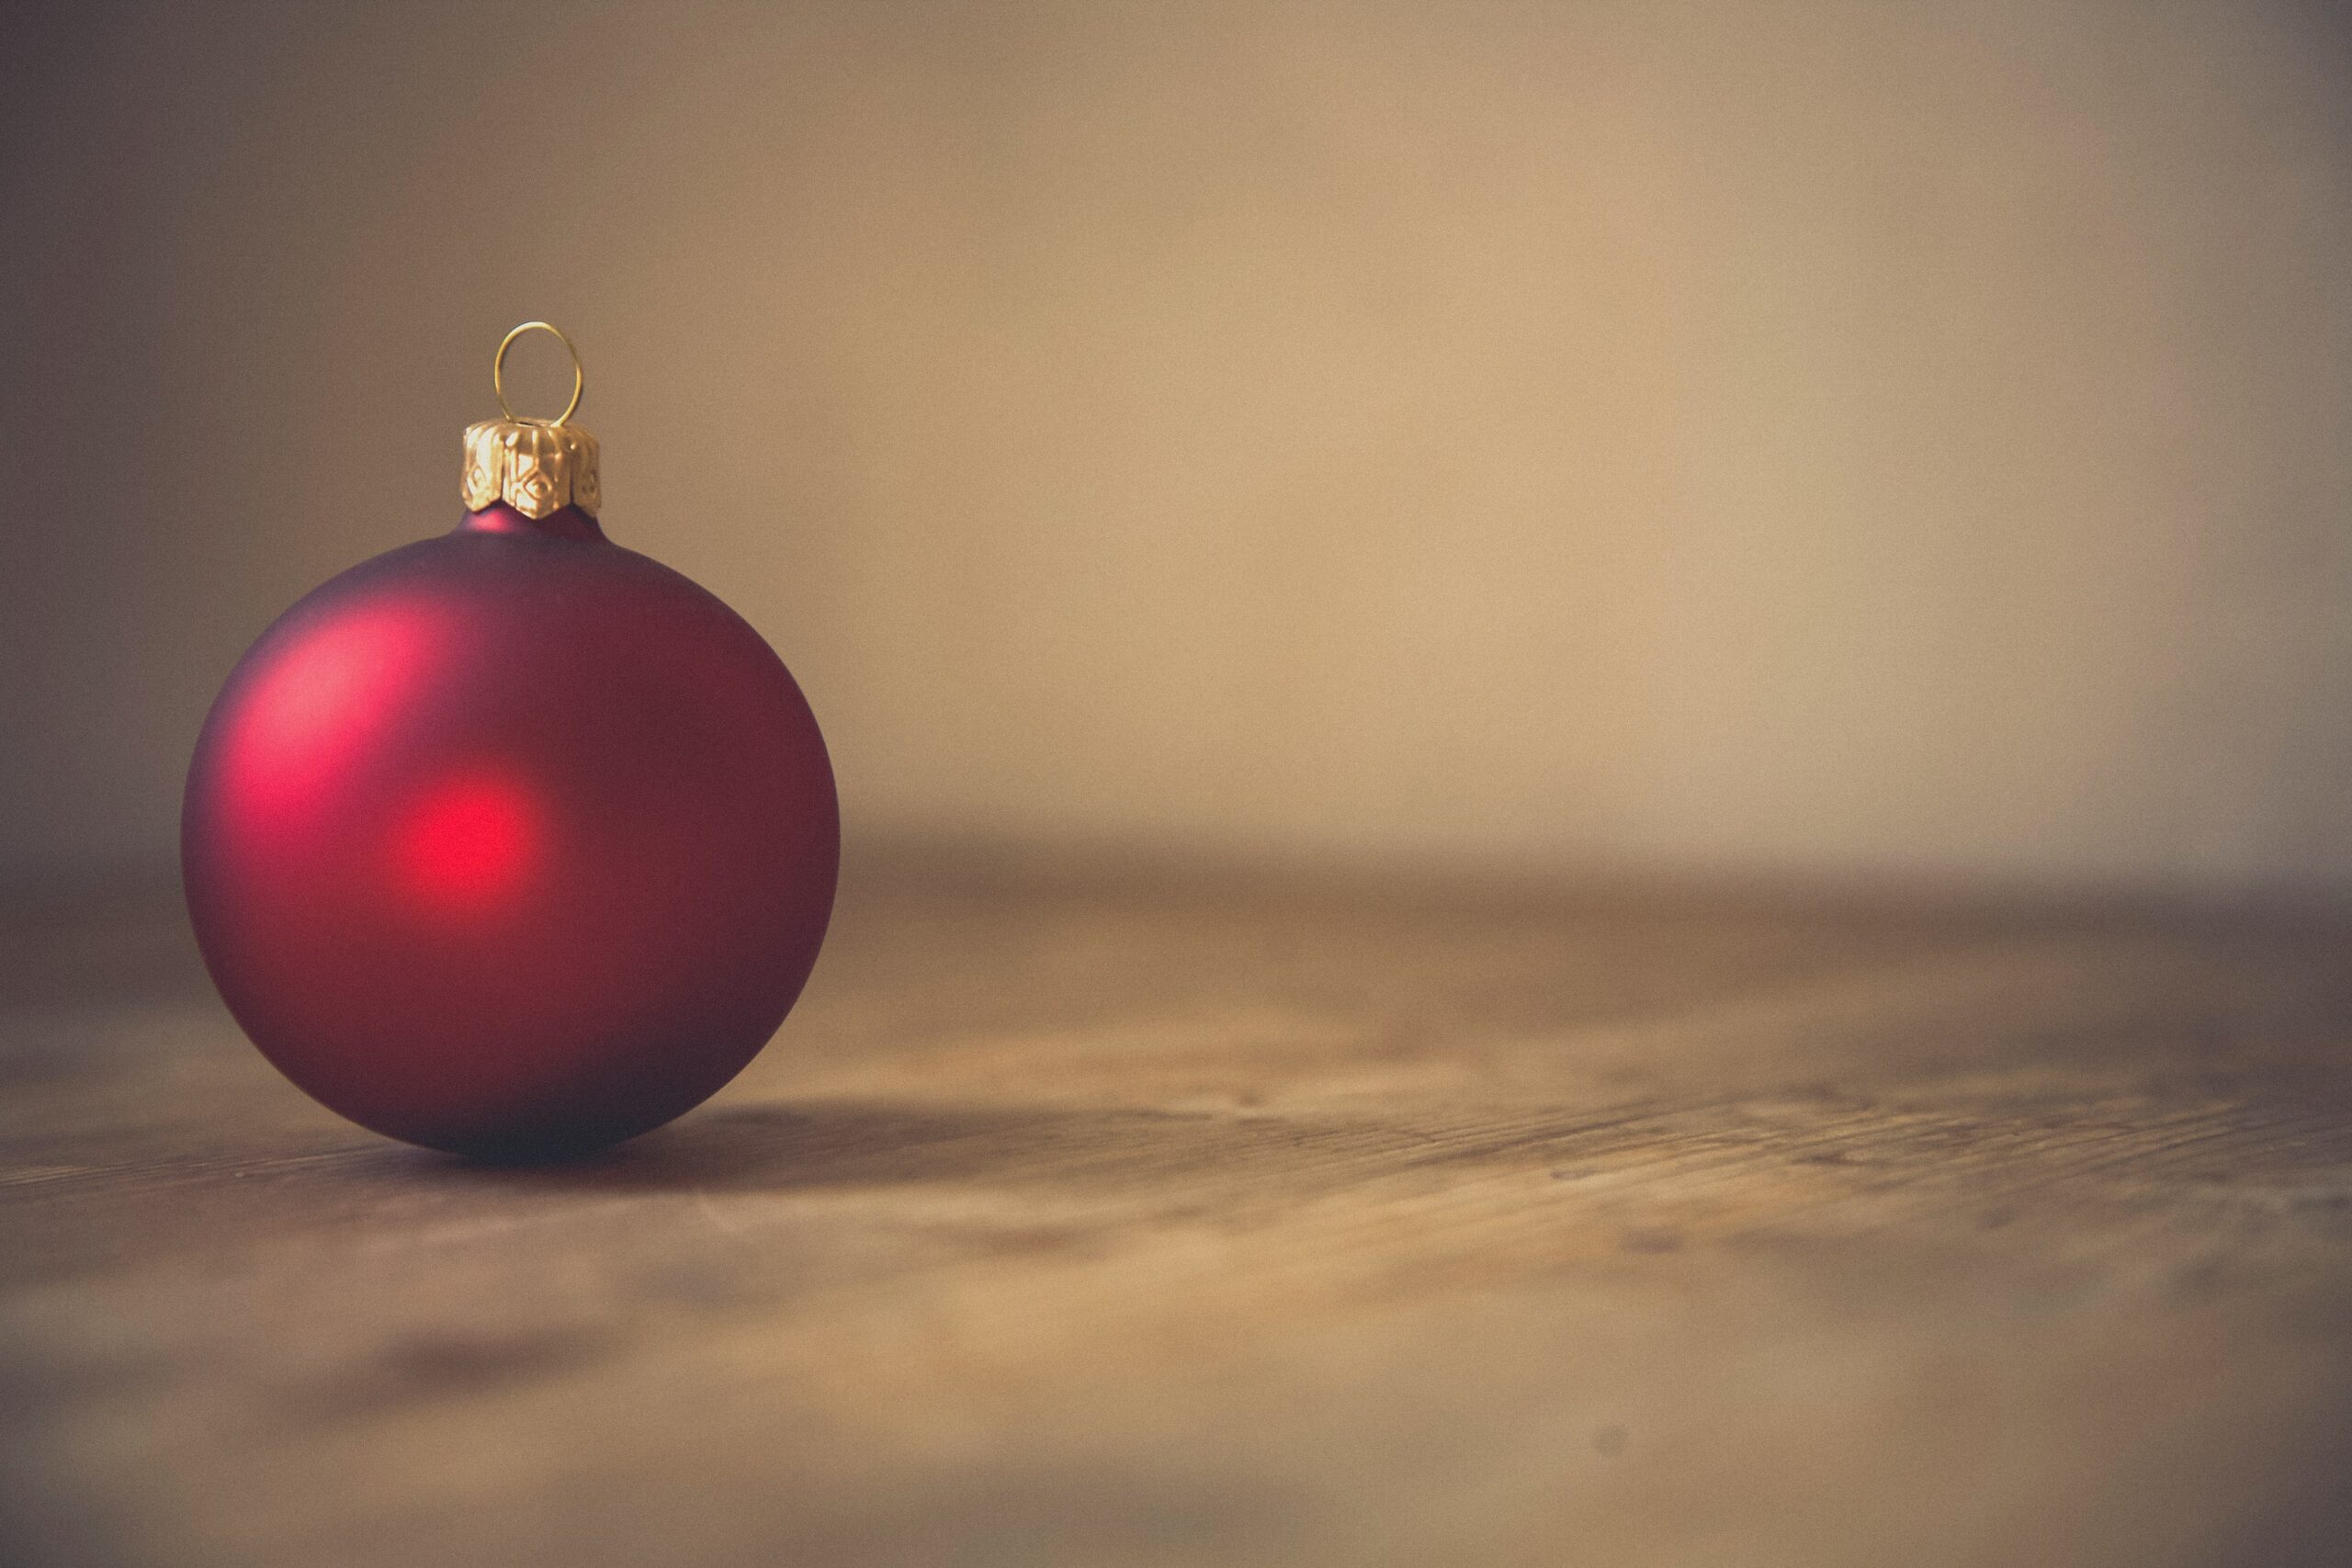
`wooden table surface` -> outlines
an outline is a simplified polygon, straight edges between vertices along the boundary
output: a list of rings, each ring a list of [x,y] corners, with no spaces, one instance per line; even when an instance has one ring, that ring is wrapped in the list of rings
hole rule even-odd
[[[0,1562],[18,1565],[1182,1564],[2283,1564],[2352,1559],[2352,928],[2327,915],[1906,906],[1069,870],[902,858],[855,863],[831,946],[802,1007],[745,1077],[685,1121],[591,1163],[488,1169],[387,1143],[336,1122],[273,1076],[209,995],[167,900],[30,906],[6,927],[0,1018]]]

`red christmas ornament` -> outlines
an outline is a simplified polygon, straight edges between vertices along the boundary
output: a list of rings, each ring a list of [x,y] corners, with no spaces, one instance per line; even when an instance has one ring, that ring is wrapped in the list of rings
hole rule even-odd
[[[707,1098],[751,1060],[788,1012],[814,964],[830,916],[838,863],[838,803],[822,736],[796,682],[757,632],[685,577],[605,539],[598,523],[597,446],[568,422],[580,391],[577,354],[572,407],[550,423],[508,417],[469,429],[465,519],[451,533],[393,550],[341,574],[291,607],[241,660],[210,712],[189,769],[181,834],[187,896],[199,945],[226,1004],[258,1047],[292,1082],[350,1120],[395,1138],[482,1157],[536,1157],[584,1150],[660,1126]]]

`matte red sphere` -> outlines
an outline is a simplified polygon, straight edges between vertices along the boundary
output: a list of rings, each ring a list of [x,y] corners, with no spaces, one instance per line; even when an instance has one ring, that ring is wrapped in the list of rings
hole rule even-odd
[[[474,1156],[525,1158],[582,1150],[650,1130],[701,1102],[748,1064],[785,1018],[817,959],[835,893],[839,829],[833,779],[819,727],[793,678],[756,632],[716,598],[676,572],[605,540],[594,519],[570,507],[537,524],[502,505],[470,515],[452,533],[390,552],[340,575],[297,604],[243,656],[211,710],[191,763],[183,812],[183,871],[197,937],[226,1004],[262,1052],[300,1088],[354,1122],[399,1139]]]

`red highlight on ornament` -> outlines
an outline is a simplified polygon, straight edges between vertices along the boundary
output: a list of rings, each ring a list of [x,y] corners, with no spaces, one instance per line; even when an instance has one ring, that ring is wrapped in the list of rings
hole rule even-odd
[[[393,852],[400,884],[414,901],[434,913],[456,916],[488,914],[513,904],[535,881],[547,835],[535,795],[520,782],[493,773],[455,777],[426,792],[402,819],[394,835]]]

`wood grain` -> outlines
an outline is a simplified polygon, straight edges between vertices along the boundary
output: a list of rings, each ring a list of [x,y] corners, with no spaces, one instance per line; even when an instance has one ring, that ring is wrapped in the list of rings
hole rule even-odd
[[[27,906],[6,928],[0,974],[0,1561],[17,1564],[2259,1564],[2339,1562],[2352,1510],[2352,930],[2333,915],[1727,897],[1061,867],[899,855],[857,867],[818,982],[767,1055],[702,1112],[595,1162],[545,1169],[481,1168],[384,1143],[336,1122],[274,1077],[209,996],[169,903],[120,897]]]

